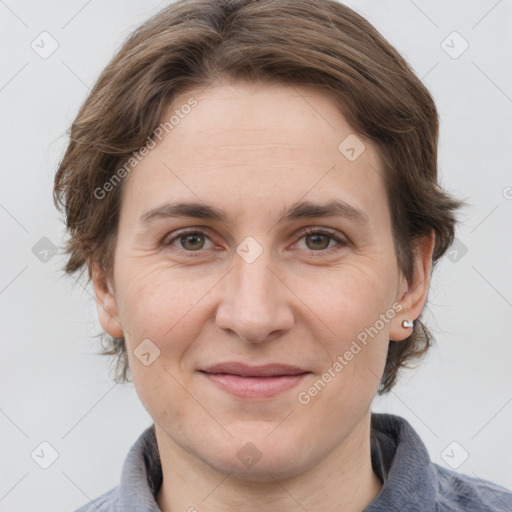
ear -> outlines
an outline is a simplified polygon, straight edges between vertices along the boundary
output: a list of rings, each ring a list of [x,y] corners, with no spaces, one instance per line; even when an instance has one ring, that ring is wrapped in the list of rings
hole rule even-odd
[[[124,336],[124,332],[121,324],[119,320],[118,308],[116,298],[113,292],[113,288],[107,280],[104,271],[97,261],[93,262],[89,262],[94,289],[99,320],[104,330],[110,335],[116,338],[120,338]]]
[[[402,308],[391,322],[391,327],[389,335],[391,340],[401,341],[409,337],[412,332],[412,328],[404,328],[402,325],[403,320],[414,320],[418,318],[422,311],[426,302],[429,290],[432,267],[432,258],[435,242],[435,234],[432,230],[430,235],[426,235],[417,242],[412,282],[408,283],[404,276],[401,277],[401,283],[398,301],[402,306]]]

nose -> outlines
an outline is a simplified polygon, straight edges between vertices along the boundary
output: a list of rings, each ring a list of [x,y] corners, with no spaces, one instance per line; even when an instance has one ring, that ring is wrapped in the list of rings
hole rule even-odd
[[[273,268],[265,250],[255,261],[248,263],[236,253],[233,266],[228,274],[223,280],[221,291],[222,296],[216,314],[216,323],[219,328],[235,334],[244,341],[250,343],[259,343],[268,341],[285,332],[293,326],[294,317],[290,302],[291,292],[277,272]]]

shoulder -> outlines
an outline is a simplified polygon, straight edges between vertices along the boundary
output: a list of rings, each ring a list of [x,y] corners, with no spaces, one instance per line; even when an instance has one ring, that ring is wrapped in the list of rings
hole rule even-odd
[[[366,512],[378,512],[396,510],[440,512],[512,512],[512,491],[494,483],[446,468],[433,462],[426,447],[410,423],[403,418],[395,415],[380,413],[372,413],[372,443],[371,447],[372,465],[376,473],[384,484],[379,494],[368,508]]]
[[[117,506],[118,500],[118,487],[115,487],[102,495],[90,501],[86,504],[82,506],[74,512],[97,512],[101,510],[103,512],[117,512],[118,510]]]
[[[486,480],[453,471],[433,463],[432,465],[437,474],[438,480],[438,491],[439,493],[436,512],[512,512],[512,491]]]

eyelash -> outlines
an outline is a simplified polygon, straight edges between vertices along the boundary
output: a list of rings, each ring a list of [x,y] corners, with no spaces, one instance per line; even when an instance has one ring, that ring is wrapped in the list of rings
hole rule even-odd
[[[331,248],[315,250],[309,249],[309,253],[316,253],[331,254],[332,251],[336,251],[348,246],[349,242],[345,239],[337,235],[337,232],[324,228],[308,228],[302,231],[301,231],[299,240],[308,235],[315,234],[326,235],[337,243],[337,245]],[[201,235],[209,239],[208,235],[202,231],[197,229],[191,229],[179,233],[168,241],[164,238],[161,244],[165,249],[171,248],[173,243],[183,237],[191,235]],[[181,252],[186,254],[190,257],[195,257],[194,253],[202,254],[203,249],[195,251],[189,251],[182,248],[174,248]]]

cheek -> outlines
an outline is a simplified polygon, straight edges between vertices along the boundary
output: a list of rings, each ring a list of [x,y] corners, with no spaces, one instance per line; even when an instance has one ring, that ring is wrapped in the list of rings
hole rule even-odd
[[[182,379],[176,372],[168,368],[163,355],[149,367],[145,367],[136,361],[130,361],[133,381],[138,397],[146,410],[156,423],[166,426],[174,437],[181,437],[186,430],[190,428],[191,422],[197,421],[203,413],[199,404],[187,390],[187,386],[181,383]]]
[[[181,330],[186,327],[195,328],[191,323],[184,320],[194,309],[198,305],[205,294],[215,283],[215,275],[205,277],[197,276],[192,269],[181,269],[175,265],[170,265],[166,262],[148,263],[142,259],[119,267],[123,285],[120,290],[120,313],[123,318],[128,331],[149,337],[153,336],[155,340],[163,340],[167,336],[172,335],[173,330]]]
[[[321,344],[326,354],[323,370],[331,392],[325,393],[324,400],[336,390],[335,402],[348,403],[368,392],[368,397],[373,397],[384,368],[388,347],[391,322],[396,313],[392,306],[394,298],[393,291],[393,276],[381,266],[367,262],[367,265],[355,266],[346,265],[334,275],[322,276],[316,280],[314,286],[307,280],[303,280],[303,297],[308,297],[305,301],[316,315],[314,332],[318,332],[317,343]]]
[[[345,261],[337,268],[321,271],[314,274],[304,274],[295,276],[293,280],[289,280],[290,286],[296,294],[315,314],[317,318],[317,323],[323,323],[328,333],[338,339],[346,340],[350,337],[355,337],[361,330],[372,325],[379,319],[379,315],[391,308],[394,297],[394,276],[383,263],[384,257],[379,260],[367,258],[356,263]]]
[[[202,312],[202,304],[201,300],[214,283],[209,284],[207,279],[190,279],[190,272],[185,273],[160,263],[150,266],[141,260],[119,266],[119,276],[123,277],[122,284],[119,288],[120,317],[125,330],[125,339],[132,378],[143,403],[150,404],[159,393],[159,389],[163,386],[167,394],[180,396],[178,403],[182,403],[178,382],[185,386],[187,375],[180,366],[184,359],[184,355],[200,336],[202,324],[198,317]],[[145,357],[139,358],[142,354],[151,354]]]
[[[122,289],[123,295],[121,316],[126,329],[125,337],[131,374],[138,396],[150,415],[157,421],[165,422],[166,415],[172,414],[172,425],[177,434],[185,427],[187,412],[196,406],[185,391],[189,385],[190,375],[181,368],[184,356],[193,344],[199,338],[202,325],[198,318],[202,311],[200,301],[205,289],[204,284],[180,277],[180,273],[161,265],[155,265],[149,272],[147,266],[143,268],[133,267],[126,272],[126,286]],[[150,353],[150,364],[144,364],[144,358],[138,357],[144,352],[139,348],[147,344],[150,339],[149,348],[143,351]]]
[[[321,359],[325,362],[314,382],[308,383],[308,387],[299,389],[298,402],[305,407],[304,412],[319,428],[325,428],[326,423],[332,425],[332,432],[337,432],[336,426],[347,423],[346,415],[349,414],[355,418],[364,413],[376,394],[385,365],[389,341],[389,331],[394,312],[390,298],[386,296],[385,289],[376,287],[376,280],[363,279],[361,273],[355,273],[325,287],[310,296],[311,303],[316,305],[319,318],[315,321],[318,328],[323,334],[316,339],[316,343],[322,346],[325,356]]]

